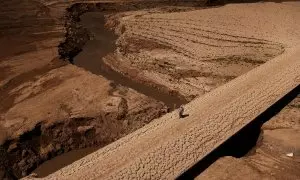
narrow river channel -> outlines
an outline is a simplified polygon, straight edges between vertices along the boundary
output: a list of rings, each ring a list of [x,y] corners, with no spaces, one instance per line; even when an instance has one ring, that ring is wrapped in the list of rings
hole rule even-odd
[[[162,102],[170,108],[178,107],[179,105],[187,103],[187,101],[174,95],[171,95],[165,92],[159,90],[155,88],[133,80],[127,77],[120,73],[115,71],[104,63],[102,59],[105,56],[109,53],[113,53],[116,48],[115,41],[117,40],[117,36],[113,32],[108,30],[104,26],[105,22],[104,15],[106,14],[99,12],[89,12],[81,15],[81,24],[86,28],[93,34],[94,38],[86,43],[82,50],[74,59],[73,63],[78,66],[83,68],[93,73],[94,74],[101,75],[107,79],[123,86],[134,89],[138,92],[157,100]],[[62,168],[87,155],[97,150],[97,146],[92,148],[87,148],[83,149],[75,150],[65,153],[45,162],[38,167],[34,172],[40,177],[44,177]]]
[[[179,105],[187,103],[185,100],[176,96],[160,90],[154,87],[146,85],[142,83],[127,77],[120,73],[115,71],[104,63],[102,59],[105,56],[109,53],[113,53],[116,48],[115,42],[117,39],[117,37],[112,31],[108,30],[104,27],[105,21],[104,17],[104,13],[98,12],[90,12],[82,15],[81,18],[81,23],[94,37],[94,39],[87,42],[80,53],[74,58],[74,64],[87,70],[95,74],[101,75],[107,79],[112,81],[116,84],[119,84],[126,87],[131,88],[142,94],[162,102],[170,108],[173,108],[175,104],[178,108]]]

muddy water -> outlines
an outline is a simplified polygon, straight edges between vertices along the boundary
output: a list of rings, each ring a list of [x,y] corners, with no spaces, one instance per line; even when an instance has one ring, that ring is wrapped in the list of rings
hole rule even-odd
[[[87,148],[76,150],[71,151],[63,154],[41,164],[38,168],[33,171],[34,173],[38,174],[38,177],[44,177],[68,165],[85,156],[97,150],[99,148],[94,148],[96,147],[92,148]]]
[[[167,93],[160,91],[157,89],[132,80],[115,71],[105,64],[102,60],[103,57],[112,52],[116,49],[115,40],[116,42],[117,37],[114,33],[104,28],[104,14],[97,12],[91,12],[85,14],[81,16],[81,22],[93,35],[93,40],[88,41],[83,48],[82,52],[75,57],[73,63],[78,66],[83,68],[95,74],[101,75],[117,84],[119,84],[133,89],[139,92],[155,99],[164,103],[172,109],[176,105],[177,107],[182,104],[186,103],[186,101],[176,96],[173,96]],[[87,155],[97,150],[99,148],[87,148],[78,150],[74,150],[63,154],[45,162],[33,171],[40,177],[44,177],[62,168]]]
[[[106,55],[115,51],[116,47],[115,43],[117,36],[111,31],[107,30],[104,26],[105,22],[104,18],[104,14],[100,12],[89,12],[81,16],[81,24],[88,29],[89,32],[94,36],[93,40],[88,41],[83,48],[82,52],[79,53],[74,59],[74,64],[78,66],[82,67],[91,72],[95,74],[101,75],[117,84],[119,84],[133,89],[145,95],[155,99],[164,103],[169,107],[173,108],[175,104],[178,108],[179,105],[187,103],[184,99],[159,90],[155,88],[133,80],[115,71],[104,63],[102,59]]]

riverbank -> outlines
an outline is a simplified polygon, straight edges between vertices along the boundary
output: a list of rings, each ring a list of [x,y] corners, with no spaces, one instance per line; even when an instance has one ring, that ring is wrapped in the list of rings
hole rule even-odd
[[[284,48],[292,47],[299,42],[297,6],[283,3],[235,4],[210,8],[199,7],[199,2],[195,2],[192,7],[182,2],[175,7],[158,2],[136,3],[74,3],[27,1],[12,0],[8,2],[1,2],[1,30],[0,45],[3,52],[0,56],[0,101],[0,138],[1,144],[0,177],[20,178],[30,173],[43,162],[68,152],[91,147],[101,148],[138,129],[167,113],[173,102],[169,95],[186,99],[188,101],[201,96],[251,70],[284,52]],[[101,12],[111,10],[122,10],[107,16],[105,26],[117,35],[115,53],[107,54],[99,64],[105,68],[100,71],[108,74],[107,75],[89,71],[75,62],[80,53],[85,53],[85,46],[92,42],[91,36],[80,22],[80,16],[88,12]],[[105,52],[99,55],[95,48],[95,53],[86,59],[95,59],[96,54],[100,59]],[[97,69],[97,60],[87,64]],[[245,17],[244,11],[239,11],[243,6],[249,15]],[[99,46],[96,42],[91,48]],[[75,65],[67,62],[74,60]],[[168,94],[162,97],[160,92]],[[107,52],[113,50],[108,47]],[[81,59],[85,62],[85,56]],[[141,85],[141,90],[137,89]]]

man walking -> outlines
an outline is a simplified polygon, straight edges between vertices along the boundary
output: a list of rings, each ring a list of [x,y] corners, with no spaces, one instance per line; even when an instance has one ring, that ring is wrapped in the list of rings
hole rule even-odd
[[[182,104],[179,108],[179,118],[183,118],[184,116],[184,108]]]

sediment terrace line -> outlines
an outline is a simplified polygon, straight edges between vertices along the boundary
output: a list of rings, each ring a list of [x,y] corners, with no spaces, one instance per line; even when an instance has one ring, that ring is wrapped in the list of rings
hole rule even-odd
[[[186,109],[189,116],[183,119],[178,119],[178,114],[175,112],[167,114],[133,133],[101,149],[46,177],[45,179],[135,179],[139,178],[144,179],[174,179],[207,155],[242,128],[254,119],[286,94],[299,85],[300,79],[300,46],[296,48],[288,49],[281,55],[203,96],[198,98],[186,105]]]

